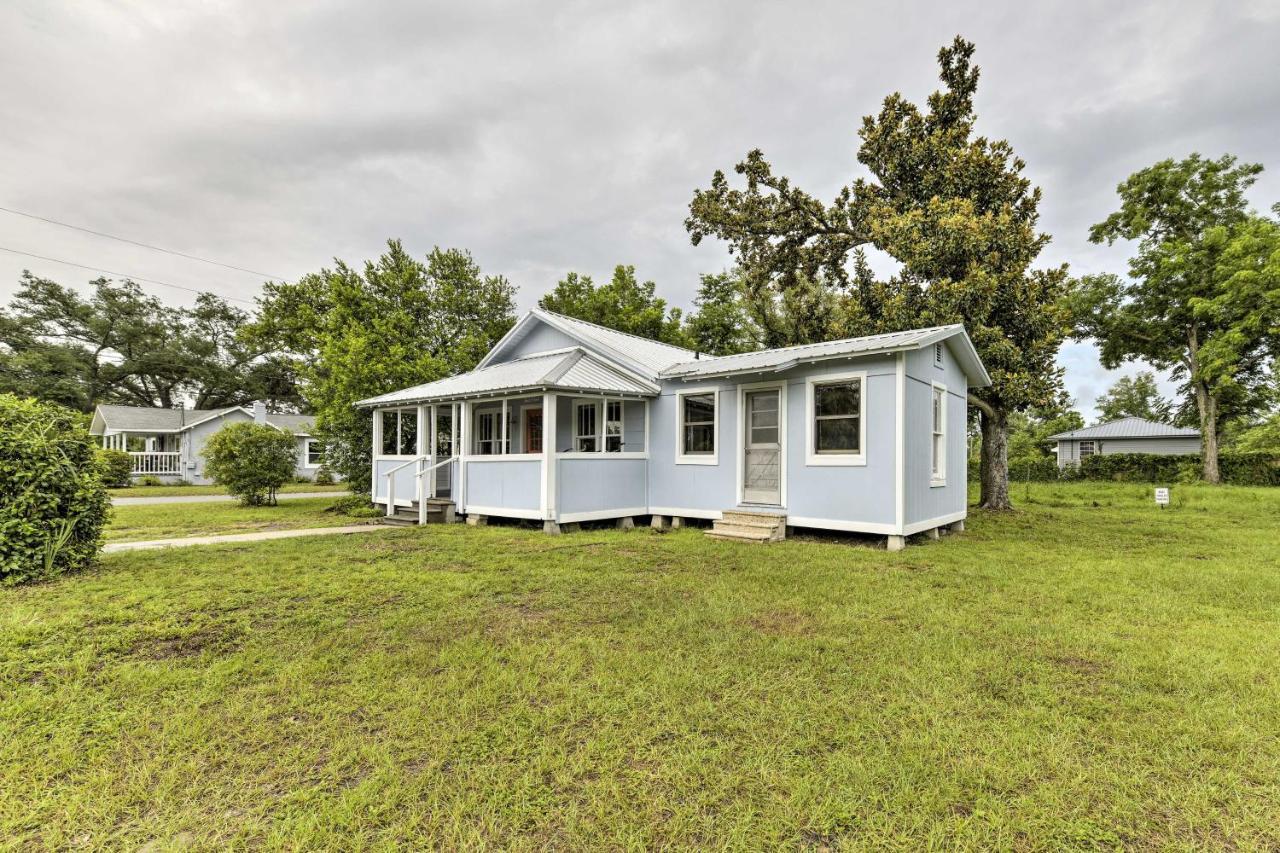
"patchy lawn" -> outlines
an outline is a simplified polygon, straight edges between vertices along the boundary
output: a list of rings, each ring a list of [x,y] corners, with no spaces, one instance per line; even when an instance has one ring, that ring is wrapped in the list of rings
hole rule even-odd
[[[198,485],[136,486],[121,488],[109,489],[108,493],[113,497],[155,497],[178,496],[225,495],[227,491],[222,486],[212,485]],[[346,483],[327,484],[305,483],[288,483],[280,489],[280,493],[335,492],[344,492],[348,490]]]
[[[334,497],[290,499],[269,507],[243,507],[235,503],[165,504],[113,507],[110,523],[106,530],[106,540],[110,542],[135,541],[193,536],[338,526],[363,523],[371,519],[360,519],[326,510],[334,504]]]
[[[1159,512],[1141,486],[1033,486],[1033,502],[1017,514],[971,517],[969,532],[894,554],[817,536],[765,547],[710,541],[697,532],[593,531],[556,537],[513,527],[432,526],[383,534],[113,555],[94,573],[0,593],[0,838],[13,847],[262,846],[278,848],[433,847],[569,848],[992,847],[1270,848],[1280,842],[1280,490],[1175,487],[1173,509]]]

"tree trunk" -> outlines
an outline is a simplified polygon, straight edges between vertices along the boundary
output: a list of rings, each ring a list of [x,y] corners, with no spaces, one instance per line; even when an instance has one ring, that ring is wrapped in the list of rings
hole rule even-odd
[[[980,411],[979,420],[982,437],[980,464],[980,508],[991,510],[1011,510],[1012,506],[1009,496],[1007,447],[1008,435],[1007,413],[1001,409],[994,409],[990,412]]]
[[[1201,381],[1193,383],[1202,436],[1202,477],[1208,483],[1217,484],[1221,482],[1219,467],[1219,454],[1217,430],[1217,399]]]

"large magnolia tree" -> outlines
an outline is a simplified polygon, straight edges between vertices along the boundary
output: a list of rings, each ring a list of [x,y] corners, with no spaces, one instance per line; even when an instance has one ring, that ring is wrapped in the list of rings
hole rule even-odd
[[[943,88],[930,96],[924,111],[896,92],[885,99],[879,115],[864,117],[858,159],[872,175],[852,182],[826,204],[777,174],[758,149],[735,167],[747,184],[738,189],[718,170],[709,189],[695,192],[686,226],[695,245],[709,235],[725,240],[748,277],[776,289],[781,304],[789,293],[806,294],[793,307],[810,315],[792,323],[792,328],[809,331],[813,338],[963,322],[993,378],[993,385],[969,394],[981,427],[981,506],[991,509],[1009,509],[1007,446],[1010,413],[1062,403],[1061,372],[1054,359],[1070,325],[1063,298],[1069,287],[1065,267],[1042,269],[1033,266],[1050,237],[1037,230],[1040,193],[1023,174],[1024,165],[1007,143],[976,135],[973,103],[980,71],[972,62],[974,45],[958,37],[938,54]],[[890,281],[877,281],[860,256],[866,245],[885,251],[902,265]]]

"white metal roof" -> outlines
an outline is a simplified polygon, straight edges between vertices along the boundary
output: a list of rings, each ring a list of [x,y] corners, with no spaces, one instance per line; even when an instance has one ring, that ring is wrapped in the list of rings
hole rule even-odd
[[[804,363],[829,359],[918,349],[955,337],[955,353],[973,388],[990,385],[990,378],[962,324],[941,326],[758,351],[728,356],[704,357],[674,365],[661,371],[661,377],[669,379],[691,379],[757,372],[779,372]]]
[[[1089,439],[1162,438],[1172,437],[1187,438],[1200,436],[1200,431],[1193,428],[1178,427],[1137,417],[1128,417],[1050,436],[1050,440]]]
[[[482,368],[462,374],[360,401],[357,406],[417,403],[537,389],[553,389],[624,395],[651,396],[659,392],[659,388],[641,377],[629,374],[612,366],[580,346],[532,355]]]
[[[480,369],[487,367],[499,353],[509,345],[518,341],[540,322],[544,323],[585,344],[602,356],[650,380],[656,379],[661,371],[673,365],[693,358],[696,354],[690,350],[615,330],[535,307],[519,321],[479,364]]]

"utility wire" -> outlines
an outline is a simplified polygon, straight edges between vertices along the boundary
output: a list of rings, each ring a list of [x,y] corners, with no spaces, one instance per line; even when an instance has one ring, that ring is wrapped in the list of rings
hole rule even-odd
[[[209,264],[266,278],[284,281],[284,277],[270,274],[157,246],[62,222],[11,208],[0,206],[1,211],[93,235],[126,243],[143,248]]]
[[[115,277],[165,286],[198,294],[208,292],[169,282],[142,277],[54,258],[0,246],[0,250],[14,254],[101,273]],[[215,294],[225,299],[252,305],[256,304],[254,301],[238,297]]]

